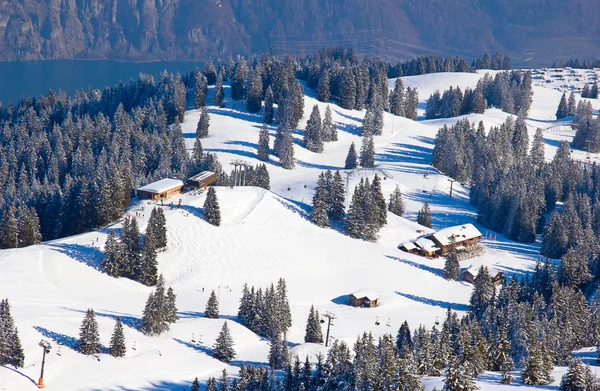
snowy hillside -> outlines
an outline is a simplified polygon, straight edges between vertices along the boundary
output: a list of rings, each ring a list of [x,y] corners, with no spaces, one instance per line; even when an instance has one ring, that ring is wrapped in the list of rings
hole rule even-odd
[[[468,204],[468,190],[455,182],[453,196],[449,197],[450,181],[430,165],[435,134],[443,124],[454,124],[457,118],[417,122],[385,113],[384,134],[375,138],[376,166],[391,176],[382,182],[386,199],[399,184],[408,210],[404,219],[390,214],[377,243],[368,243],[345,236],[339,226],[325,230],[312,224],[308,217],[317,177],[322,170],[342,170],[351,141],[360,146],[359,132],[364,113],[330,105],[338,129],[339,141],[326,144],[324,154],[315,154],[302,147],[302,130],[294,131],[296,167],[292,172],[281,168],[276,160],[267,164],[271,180],[271,191],[255,188],[217,188],[222,217],[222,227],[211,226],[201,218],[205,195],[183,194],[181,210],[165,207],[168,230],[168,250],[159,254],[159,270],[176,293],[180,320],[160,337],[147,337],[138,331],[142,310],[151,289],[127,279],[113,279],[99,270],[107,229],[26,248],[0,251],[0,298],[8,298],[26,355],[25,367],[17,371],[0,366],[0,390],[18,391],[36,388],[42,353],[38,343],[43,337],[54,346],[46,361],[45,381],[48,390],[180,390],[190,385],[194,377],[218,376],[225,365],[208,355],[224,320],[229,323],[238,356],[227,371],[235,373],[241,362],[266,363],[269,343],[238,323],[236,316],[243,283],[262,288],[282,277],[287,280],[293,323],[288,340],[301,357],[327,351],[323,346],[303,343],[305,324],[311,304],[321,312],[330,311],[337,315],[331,337],[353,343],[360,332],[371,331],[376,337],[385,333],[395,334],[404,319],[414,328],[423,323],[429,329],[437,319],[441,321],[448,306],[458,311],[467,311],[472,286],[463,282],[447,281],[442,277],[443,259],[430,260],[397,250],[398,243],[417,237],[423,228],[414,222],[424,200],[431,204],[434,229],[475,221],[475,210]],[[227,102],[226,108],[210,107],[210,137],[202,141],[205,151],[216,153],[227,172],[232,158],[254,163],[262,115],[243,112],[243,104]],[[539,244],[515,243],[493,233],[494,240],[485,240],[486,255],[460,263],[463,269],[484,264],[507,275],[519,275],[535,267]],[[126,358],[116,359],[106,354],[86,357],[76,352],[79,326],[88,307],[97,313],[102,344],[107,347],[116,316],[122,317],[128,349]],[[406,86],[418,88],[421,114],[430,93],[453,86],[473,88],[485,72],[474,74],[435,74],[402,78]],[[548,128],[556,122],[555,114],[562,92],[553,89],[553,84],[535,81],[533,106],[528,121],[531,136],[537,127]],[[380,307],[359,310],[345,305],[347,294],[363,289],[375,290],[381,297]],[[487,128],[501,124],[508,114],[491,108],[484,113],[465,116],[472,122],[483,120]],[[200,111],[190,110],[182,124],[187,147],[192,149]],[[212,289],[219,293],[221,319],[206,319],[201,316]],[[546,154],[551,159],[560,139],[572,139],[572,132],[547,133]],[[126,212],[130,217],[140,211],[140,229],[145,229],[151,205],[139,201]],[[498,384],[497,374],[488,374],[477,382],[482,390],[512,388]],[[318,105],[323,113],[327,105],[306,95],[304,116],[298,128],[303,129],[314,104]],[[351,190],[363,175],[373,178],[374,170],[364,170],[350,179]],[[442,378],[425,378],[426,389],[441,385]],[[557,389],[562,369],[558,368],[552,388]],[[575,158],[585,159],[585,153],[576,151]],[[600,108],[598,100],[592,100],[594,108]],[[271,144],[276,129],[271,127]],[[479,227],[486,237],[491,234]]]

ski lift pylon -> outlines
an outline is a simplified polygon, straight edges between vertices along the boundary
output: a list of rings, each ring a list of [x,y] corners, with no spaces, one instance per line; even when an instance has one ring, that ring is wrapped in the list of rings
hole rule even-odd
[[[378,326],[380,325],[380,323],[378,319],[378,317],[376,317],[375,325]]]

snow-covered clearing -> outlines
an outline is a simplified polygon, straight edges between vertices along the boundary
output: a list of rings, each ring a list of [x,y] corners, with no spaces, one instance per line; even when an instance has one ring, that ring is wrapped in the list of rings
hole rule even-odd
[[[407,205],[406,219],[390,215],[377,243],[368,243],[346,237],[339,226],[325,230],[312,225],[307,217],[318,174],[323,170],[342,169],[351,141],[360,146],[359,130],[364,112],[346,110],[330,105],[338,128],[340,141],[326,145],[324,154],[311,153],[302,147],[302,130],[294,131],[296,170],[286,171],[275,162],[268,163],[272,192],[254,188],[217,188],[223,224],[216,228],[202,221],[202,206],[206,195],[182,195],[182,209],[166,208],[169,248],[159,255],[159,269],[178,296],[179,321],[161,337],[149,338],[137,331],[144,304],[151,289],[126,279],[113,279],[99,271],[103,244],[109,230],[88,233],[24,249],[0,251],[0,297],[9,299],[26,355],[25,368],[18,370],[0,367],[0,390],[20,391],[35,388],[41,363],[40,339],[50,340],[54,348],[47,358],[45,380],[48,390],[179,390],[189,386],[194,377],[202,379],[218,375],[225,365],[211,358],[208,353],[224,320],[229,322],[238,355],[227,371],[235,373],[241,362],[266,363],[269,344],[238,323],[236,315],[243,283],[263,287],[283,276],[287,281],[294,325],[288,336],[294,352],[302,357],[325,351],[324,347],[303,343],[305,323],[312,303],[320,312],[331,311],[337,316],[331,337],[353,342],[359,333],[370,331],[377,335],[396,332],[405,319],[413,329],[422,323],[428,327],[442,319],[448,305],[458,311],[466,311],[472,287],[464,282],[448,282],[442,278],[443,259],[429,260],[401,252],[396,247],[400,242],[418,237],[415,215],[426,199],[431,205],[435,229],[475,221],[475,211],[468,203],[468,190],[455,182],[453,197],[449,198],[450,180],[430,166],[434,138],[440,125],[456,123],[457,118],[416,122],[385,113],[385,132],[376,139],[376,165],[392,176],[382,183],[386,198],[399,184]],[[210,137],[203,141],[204,151],[215,152],[228,172],[231,159],[243,159],[256,165],[255,153],[263,116],[248,113],[228,102],[226,108],[210,107]],[[509,276],[521,274],[535,267],[538,245],[518,244],[497,235],[496,240],[485,242],[486,255],[461,263],[463,269],[485,264]],[[116,316],[124,321],[128,350],[126,359],[116,359],[104,354],[92,358],[75,352],[80,324],[87,307],[96,310],[103,345],[107,347]],[[403,78],[405,86],[418,87],[421,111],[430,93],[453,86],[474,87],[484,72],[476,74],[435,74]],[[552,89],[553,84],[536,82],[533,108],[527,121],[532,135],[536,128],[553,126],[561,92]],[[375,290],[381,297],[381,306],[373,309],[357,309],[345,305],[348,294],[361,289]],[[222,319],[214,320],[201,317],[208,296],[213,289],[219,294]],[[482,115],[466,115],[473,122],[483,120],[487,127],[501,124],[508,114],[492,108]],[[182,125],[187,146],[192,149],[199,112],[191,110]],[[572,133],[547,133],[547,157],[551,159],[560,139],[572,139]],[[482,390],[511,387],[497,384],[498,376],[489,372],[477,382]],[[327,105],[309,96],[305,98],[305,115],[298,128],[304,128],[313,105],[317,104],[323,113]],[[126,214],[133,215],[145,206],[140,229],[145,229],[150,206],[146,202],[132,205]],[[352,189],[362,175],[372,177],[372,169],[355,174],[349,181]],[[442,378],[425,378],[426,388],[440,387]],[[562,368],[558,368],[553,388],[557,388]],[[585,153],[575,151],[576,158],[585,159]],[[490,233],[478,226],[485,236]]]

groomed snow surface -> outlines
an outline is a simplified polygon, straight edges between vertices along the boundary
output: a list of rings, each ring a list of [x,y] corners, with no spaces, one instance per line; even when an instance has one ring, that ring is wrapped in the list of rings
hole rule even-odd
[[[242,362],[266,364],[269,344],[237,322],[236,315],[243,283],[263,288],[283,276],[288,284],[293,324],[288,336],[293,352],[302,358],[326,351],[325,346],[303,343],[304,329],[311,304],[321,312],[330,311],[337,316],[331,331],[332,338],[352,343],[362,331],[394,334],[405,319],[412,328],[442,320],[447,306],[464,313],[473,287],[465,282],[445,281],[442,276],[444,259],[429,260],[397,250],[397,245],[431,231],[415,223],[416,214],[426,199],[431,205],[434,229],[472,223],[484,234],[486,254],[462,263],[462,269],[477,268],[483,264],[510,277],[533,269],[539,245],[514,243],[475,224],[475,211],[468,203],[468,190],[455,182],[452,199],[449,195],[450,181],[430,166],[434,137],[440,125],[456,123],[457,118],[417,122],[385,114],[384,135],[376,137],[376,165],[392,176],[382,182],[385,198],[399,185],[408,210],[404,219],[390,214],[377,243],[369,243],[345,237],[339,224],[330,229],[320,229],[309,222],[310,203],[320,171],[341,169],[352,140],[360,147],[359,131],[364,112],[346,110],[330,105],[339,133],[339,142],[326,144],[324,154],[313,154],[302,147],[302,130],[294,131],[296,170],[282,170],[276,161],[267,163],[271,178],[272,192],[254,188],[217,188],[222,217],[222,227],[212,227],[201,218],[205,195],[182,194],[182,209],[165,209],[168,228],[168,250],[159,254],[159,269],[169,285],[175,289],[180,320],[160,337],[149,338],[137,331],[145,302],[152,289],[126,279],[113,279],[99,271],[107,229],[21,249],[0,251],[0,297],[8,298],[26,355],[24,369],[0,368],[0,390],[20,391],[34,389],[39,375],[42,351],[38,344],[42,338],[54,345],[46,360],[45,381],[47,390],[179,390],[189,387],[195,376],[204,381],[226,369],[234,375]],[[263,115],[240,111],[244,104],[226,101],[226,108],[209,107],[211,119],[210,136],[202,141],[205,151],[216,153],[227,171],[231,160],[242,159],[256,165],[255,152]],[[103,345],[107,347],[117,315],[124,321],[128,352],[126,358],[114,359],[104,352],[97,356],[83,356],[76,351],[79,326],[87,308],[95,309]],[[476,74],[435,74],[403,78],[405,86],[418,87],[422,110],[431,92],[451,86],[474,87],[483,72]],[[528,122],[532,134],[538,126],[551,127],[561,93],[543,82],[535,86],[534,102]],[[236,346],[237,358],[230,367],[210,357],[209,352],[224,321],[228,322]],[[348,294],[364,289],[375,291],[381,300],[378,308],[353,308],[346,305]],[[211,290],[219,295],[221,319],[206,319],[201,316]],[[468,115],[469,121],[483,120],[488,128],[503,122],[507,114],[492,108],[482,115]],[[192,149],[199,111],[191,110],[182,125],[188,148]],[[141,200],[126,212],[130,217],[140,211],[140,228],[144,231],[152,204]],[[476,382],[482,390],[518,387],[500,385],[496,373],[487,373]],[[560,139],[571,139],[573,134],[547,133],[547,158],[551,158]],[[323,113],[327,105],[307,95],[300,130],[304,128],[313,105],[317,104]],[[373,177],[374,170],[360,170],[349,179],[351,189],[364,176]],[[441,387],[442,378],[424,378],[425,388]],[[557,368],[553,388],[557,388],[563,368]],[[595,351],[584,351],[581,355],[593,356]],[[276,129],[271,127],[271,143]],[[111,227],[120,230],[120,222]]]

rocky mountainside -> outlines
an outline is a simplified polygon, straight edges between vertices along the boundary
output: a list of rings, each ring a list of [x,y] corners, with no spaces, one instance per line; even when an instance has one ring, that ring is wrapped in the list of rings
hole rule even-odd
[[[260,53],[270,49],[277,53],[298,53],[331,45],[355,46],[359,52],[384,55],[390,59],[406,57],[421,53],[452,54],[473,58],[485,52],[501,51],[511,55],[513,63],[534,65],[574,57],[589,57],[600,48],[600,21],[596,17],[596,6],[594,0],[522,0],[516,4],[510,0],[322,0],[0,0],[0,60],[78,59],[103,58],[130,60],[199,60],[222,57],[238,53]]]

